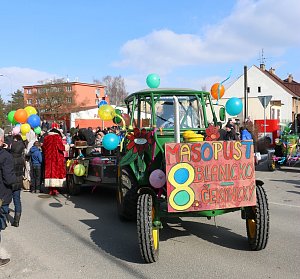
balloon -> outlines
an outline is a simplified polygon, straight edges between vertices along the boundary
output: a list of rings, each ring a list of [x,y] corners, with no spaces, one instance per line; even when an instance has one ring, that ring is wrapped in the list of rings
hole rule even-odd
[[[220,87],[220,91],[218,95],[218,93],[219,83],[215,83],[211,88],[211,94],[213,98],[218,100],[218,99],[222,98],[225,92],[225,88],[222,84]]]
[[[156,188],[160,188],[164,186],[166,182],[166,177],[165,173],[161,170],[160,169],[156,169],[151,173],[149,177],[149,181],[152,187]]]
[[[22,124],[19,123],[15,124],[15,126],[21,127],[21,125]]]
[[[157,74],[153,73],[151,74],[149,74],[146,79],[146,82],[149,88],[158,88],[158,87],[160,84],[160,78]]]
[[[101,100],[98,104],[98,108],[100,108],[102,106],[107,104],[107,101],[103,100]]]
[[[85,169],[84,165],[80,164],[77,164],[74,168],[74,174],[77,176],[83,176],[85,173]]]
[[[14,115],[14,119],[18,122],[21,123],[25,123],[28,117],[28,115],[26,111],[27,110],[22,109],[18,109],[15,113]]]
[[[239,98],[235,97],[231,97],[226,103],[225,107],[226,111],[229,115],[234,116],[240,114],[243,108],[243,106],[242,102]]]
[[[112,120],[114,118],[115,114],[115,110],[112,106],[108,105],[104,105],[99,108],[98,113],[99,117],[103,120]]]
[[[41,125],[40,124],[41,121],[39,116],[35,114],[33,114],[29,116],[27,120],[27,123],[33,128],[35,128]]]
[[[22,139],[24,142],[27,138],[26,135],[21,134]]]
[[[102,142],[103,147],[108,150],[112,150],[116,149],[119,144],[119,138],[116,134],[112,133],[108,133],[103,137]]]
[[[41,132],[41,127],[37,126],[39,127],[35,127],[34,130],[34,132],[39,135]]]
[[[21,125],[21,129],[20,129],[22,134],[24,135],[28,133],[31,129],[30,125],[27,123]]]
[[[27,106],[23,109],[27,112],[28,116],[35,114],[37,114],[37,112],[35,108],[31,106]]]
[[[119,124],[122,120],[120,117],[116,116],[113,118],[113,123],[115,124]]]
[[[9,112],[7,116],[7,118],[10,123],[13,123],[15,121],[14,116],[14,115],[16,111],[14,110],[13,110]]]
[[[20,133],[20,126],[15,126],[12,131],[13,135],[16,135]]]

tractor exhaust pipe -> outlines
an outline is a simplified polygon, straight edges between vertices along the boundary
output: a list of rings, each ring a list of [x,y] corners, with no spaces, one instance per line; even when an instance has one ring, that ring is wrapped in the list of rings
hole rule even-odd
[[[176,143],[180,143],[180,126],[179,109],[179,102],[177,97],[175,96],[173,96],[174,102],[174,139]]]

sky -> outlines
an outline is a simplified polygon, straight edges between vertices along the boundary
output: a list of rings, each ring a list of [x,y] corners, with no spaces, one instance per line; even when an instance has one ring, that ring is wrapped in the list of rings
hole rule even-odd
[[[224,84],[226,88],[243,74],[244,66],[260,65],[262,55],[267,69],[274,68],[278,76],[284,80],[290,73],[300,83],[300,4],[299,0],[200,0],[164,0],[143,1],[139,0],[42,0],[0,0],[0,94],[5,101],[9,98],[10,93],[25,86],[56,78],[63,78],[73,81],[92,83],[96,79],[100,80],[107,75],[124,77],[127,93],[147,88],[146,79],[148,74],[155,73],[159,75],[161,80],[160,87],[177,87],[209,90],[213,84],[230,77]]]

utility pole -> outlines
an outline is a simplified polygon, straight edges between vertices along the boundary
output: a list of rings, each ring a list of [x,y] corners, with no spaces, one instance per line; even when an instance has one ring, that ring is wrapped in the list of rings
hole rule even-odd
[[[247,66],[244,66],[244,123],[248,117],[248,94],[247,87],[248,89],[247,78]]]

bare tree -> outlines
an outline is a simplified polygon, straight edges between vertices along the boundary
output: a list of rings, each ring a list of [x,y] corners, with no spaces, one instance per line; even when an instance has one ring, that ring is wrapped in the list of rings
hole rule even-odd
[[[113,77],[109,75],[107,75],[102,79],[102,83],[106,86],[105,91],[108,96],[109,96],[111,104],[118,105],[124,103],[124,99],[127,95],[125,88],[124,78],[123,78],[120,76]]]

